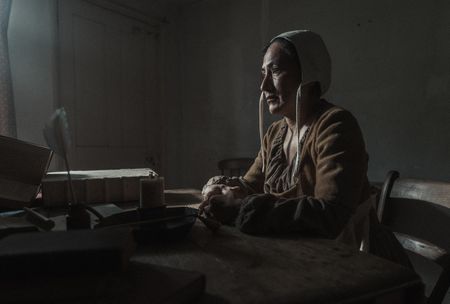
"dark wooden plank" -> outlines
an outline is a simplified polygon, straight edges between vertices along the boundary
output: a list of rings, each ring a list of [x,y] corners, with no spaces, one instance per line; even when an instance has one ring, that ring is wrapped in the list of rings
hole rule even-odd
[[[428,180],[410,179],[400,179],[395,182],[395,184],[390,195],[393,198],[400,198],[424,201],[439,205],[450,209],[450,184],[446,182]]]

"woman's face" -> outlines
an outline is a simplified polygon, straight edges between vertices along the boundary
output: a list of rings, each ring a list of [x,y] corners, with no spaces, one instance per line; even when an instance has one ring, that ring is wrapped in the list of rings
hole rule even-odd
[[[281,44],[275,41],[268,48],[264,56],[262,66],[262,75],[261,90],[269,107],[270,114],[278,114],[290,118],[295,117],[295,102],[297,90],[301,80],[301,73],[298,62],[286,52]]]

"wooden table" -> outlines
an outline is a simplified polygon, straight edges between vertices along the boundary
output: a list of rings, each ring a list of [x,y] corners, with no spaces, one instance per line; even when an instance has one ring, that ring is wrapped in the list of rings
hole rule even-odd
[[[190,233],[185,239],[177,242],[153,243],[139,248],[131,260],[136,262],[198,272],[206,274],[206,291],[198,303],[378,303],[404,303],[413,304],[424,303],[424,287],[419,277],[411,270],[374,256],[356,251],[337,241],[296,236],[282,237],[260,237],[243,234],[233,227],[223,226],[214,234],[197,220]],[[149,281],[148,287],[150,294],[152,285]]]
[[[385,260],[353,250],[340,243],[330,240],[295,237],[285,238],[256,237],[244,234],[231,227],[222,226],[215,235],[200,223],[196,223],[186,240],[178,242],[152,245],[138,250],[133,259],[142,262],[202,272],[206,275],[206,291],[200,302],[205,303],[407,303],[423,303],[423,285],[420,279],[414,272]]]

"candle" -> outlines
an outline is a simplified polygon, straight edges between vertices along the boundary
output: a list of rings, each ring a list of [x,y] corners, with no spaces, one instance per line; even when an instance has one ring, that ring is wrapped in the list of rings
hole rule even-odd
[[[140,181],[140,208],[148,208],[161,206],[165,204],[164,197],[164,177],[150,177],[148,178],[142,178]]]

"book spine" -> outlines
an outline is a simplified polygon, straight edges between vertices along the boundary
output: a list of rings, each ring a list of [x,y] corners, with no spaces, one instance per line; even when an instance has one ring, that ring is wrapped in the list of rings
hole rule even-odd
[[[72,183],[73,183],[75,195],[78,202],[86,202],[86,181],[84,180],[73,180]],[[67,195],[69,195],[71,193],[67,191]],[[70,199],[68,196],[67,199]]]
[[[73,179],[74,190],[77,200],[77,201],[85,203],[111,203],[137,201],[139,200],[140,187],[139,189],[141,176],[125,176],[123,177],[111,177],[99,178],[77,179]],[[59,206],[66,206],[71,199],[67,180],[44,180],[42,183],[42,187],[44,206],[50,207]]]
[[[108,203],[122,202],[124,199],[124,195],[123,182],[122,178],[118,177],[120,178],[106,178],[105,181],[105,202]]]
[[[140,178],[142,177],[125,177],[127,178],[123,178],[123,201],[127,202],[128,201],[138,201],[139,199],[139,193],[140,191],[139,186]]]
[[[102,178],[99,178],[95,179],[87,179],[86,182],[86,203],[100,203],[105,201],[105,180]]]

